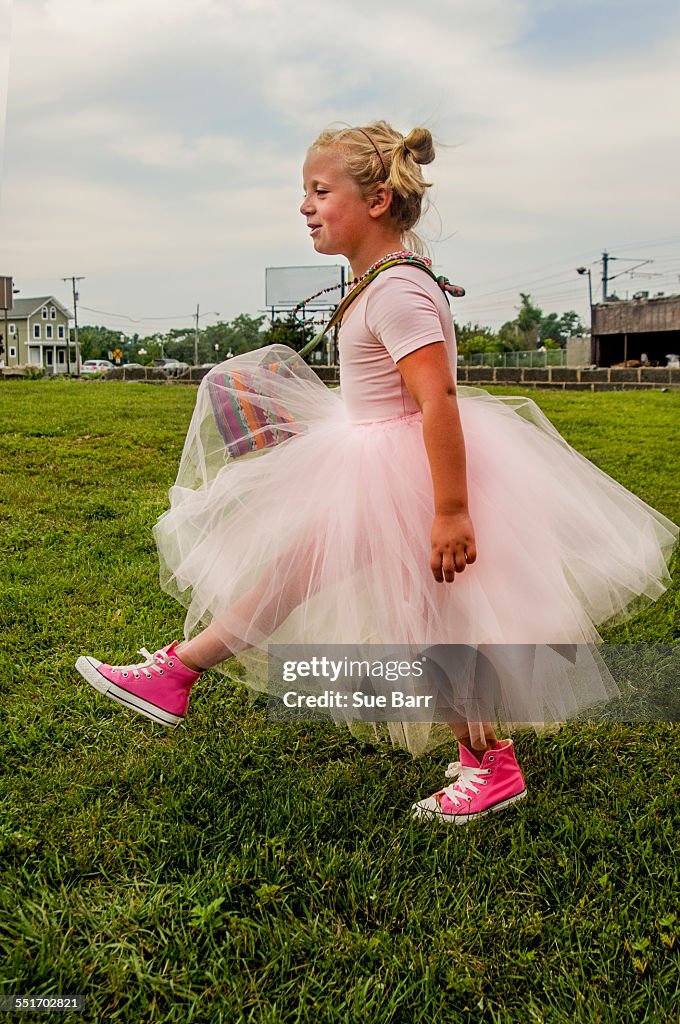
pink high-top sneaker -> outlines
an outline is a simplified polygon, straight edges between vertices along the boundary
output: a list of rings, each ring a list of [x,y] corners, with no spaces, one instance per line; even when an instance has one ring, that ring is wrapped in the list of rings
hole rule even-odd
[[[138,652],[147,658],[143,663],[125,666],[113,666],[105,664],[90,656],[81,656],[76,663],[76,669],[90,685],[111,699],[132,709],[158,723],[175,728],[181,724],[188,707],[191,688],[201,674],[185,667],[174,652],[178,642],[178,640],[151,655],[144,647]]]
[[[436,820],[442,823],[461,825],[494,811],[502,810],[526,796],[526,788],[523,776],[515,758],[513,740],[507,739],[499,742],[497,747],[486,752],[480,762],[471,751],[459,743],[461,761],[450,764],[445,774],[457,781],[412,806],[413,818]]]

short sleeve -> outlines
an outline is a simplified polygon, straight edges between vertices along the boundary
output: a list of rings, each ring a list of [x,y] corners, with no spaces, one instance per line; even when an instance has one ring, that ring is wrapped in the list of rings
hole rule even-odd
[[[366,325],[369,330],[383,345],[395,362],[422,347],[437,342],[444,342],[446,337],[441,318],[440,304],[443,296],[437,283],[418,268],[403,268],[399,267],[384,272],[367,288]]]

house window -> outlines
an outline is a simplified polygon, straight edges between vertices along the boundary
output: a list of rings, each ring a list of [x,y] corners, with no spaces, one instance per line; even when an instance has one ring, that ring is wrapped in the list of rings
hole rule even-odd
[[[58,362],[61,366],[65,364],[65,353],[64,349],[60,349],[58,352]]]
[[[51,308],[50,306],[50,319],[54,320],[55,318],[56,320],[56,309],[53,305]]]
[[[46,359],[46,363],[49,367],[53,365],[53,356],[54,354],[52,349],[46,349],[45,352]]]
[[[33,324],[33,339],[41,339],[41,324]]]
[[[11,346],[9,350],[9,354],[11,358],[15,358],[16,356],[16,348],[12,346]]]
[[[53,327],[51,324],[47,324],[45,329],[46,333],[46,339],[51,340],[53,339]]]
[[[57,328],[58,332],[58,339],[63,340],[65,339],[65,327],[63,324],[59,324]]]
[[[48,310],[46,306],[42,308],[42,318],[44,319],[48,319]]]
[[[13,336],[16,335],[16,326],[14,323],[10,323],[9,326],[9,335]]]

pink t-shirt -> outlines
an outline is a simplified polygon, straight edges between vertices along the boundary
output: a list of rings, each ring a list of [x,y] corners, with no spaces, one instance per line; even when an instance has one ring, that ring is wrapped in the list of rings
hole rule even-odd
[[[454,379],[456,372],[456,343],[451,313],[446,299],[438,284],[420,268],[401,265],[382,272],[349,307],[339,334],[339,354],[341,393],[351,421],[367,422],[403,416],[418,411],[418,407],[405,385],[396,362],[421,347],[437,342],[445,341]]]

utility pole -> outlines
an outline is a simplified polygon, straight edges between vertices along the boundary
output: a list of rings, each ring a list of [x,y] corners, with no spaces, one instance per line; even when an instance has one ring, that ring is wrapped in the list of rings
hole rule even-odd
[[[653,260],[647,259],[610,256],[606,250],[602,254],[602,284],[603,302],[608,302],[608,288],[609,282],[622,275],[631,273],[640,267],[652,262]],[[609,264],[611,260],[616,260],[628,262],[635,262],[635,266],[610,277],[609,272]]]
[[[194,366],[198,366],[198,353],[199,333],[199,329],[200,307],[198,303],[196,309],[196,314],[194,338]]]
[[[605,250],[602,255],[602,265],[603,269],[602,276],[602,286],[603,302],[607,302],[608,298],[608,283],[609,277],[608,272],[610,256]]]
[[[1,307],[4,311],[4,335],[3,339],[4,347],[4,364],[9,367],[9,332],[8,311],[13,308],[13,279],[10,277],[0,277],[0,299],[2,303]],[[19,363],[19,343],[17,339],[16,346],[16,351],[15,364]],[[2,348],[0,348],[0,358],[2,358]]]
[[[74,316],[74,339],[75,345],[76,375],[80,374],[81,365],[78,333],[77,304],[79,296],[76,290],[76,282],[84,279],[84,276],[79,277],[74,276],[62,278],[63,281],[71,281],[73,294]],[[67,367],[69,373],[70,371],[70,339],[67,338]]]

